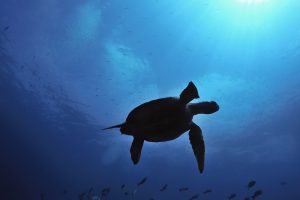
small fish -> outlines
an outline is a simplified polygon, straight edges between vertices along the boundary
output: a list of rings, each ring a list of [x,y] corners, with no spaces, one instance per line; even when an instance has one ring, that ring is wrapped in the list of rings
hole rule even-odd
[[[252,197],[253,200],[257,197],[263,194],[263,191],[262,190],[259,190],[255,191],[255,192]]]
[[[199,195],[197,194],[195,195],[194,195],[190,198],[189,199],[189,200],[193,200],[198,199]]]
[[[126,196],[130,194],[128,192],[124,192],[125,197]]]
[[[63,194],[67,194],[67,190],[65,188],[63,191]]]
[[[246,196],[244,200],[249,200],[251,199],[247,197]]]
[[[156,200],[154,198],[150,198],[149,200]]]
[[[124,183],[121,187],[122,191],[125,187],[125,184]]]
[[[168,185],[166,183],[160,190],[161,192],[166,190]]]
[[[203,194],[207,194],[212,192],[212,190],[210,189],[208,189],[204,191]]]
[[[40,195],[40,199],[43,200],[44,200],[44,195],[43,191]]]
[[[139,186],[143,184],[147,181],[147,177],[144,177],[141,181],[137,183],[137,186]]]
[[[190,189],[187,187],[182,187],[184,188],[180,188],[179,191],[179,192],[188,191]]]
[[[235,198],[237,196],[235,195],[237,194],[233,193],[227,198],[230,200]]]
[[[280,184],[283,186],[287,184],[285,181],[282,181]]]
[[[11,27],[7,26],[6,27],[2,29],[2,32],[8,31],[7,30]]]
[[[256,182],[257,181],[252,180],[250,181],[249,182],[247,186],[248,190],[254,186],[255,186]]]

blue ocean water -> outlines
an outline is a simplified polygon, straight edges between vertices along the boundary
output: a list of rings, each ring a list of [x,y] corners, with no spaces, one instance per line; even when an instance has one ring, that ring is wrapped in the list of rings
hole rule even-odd
[[[32,200],[36,199],[53,200],[63,200],[80,199],[79,195],[85,192],[83,199],[96,199],[106,187],[111,190],[101,199],[130,199],[187,200],[195,195],[204,200],[228,199],[231,194],[236,194],[235,199],[244,199],[260,189],[264,192],[256,199],[275,200],[300,200],[300,124],[300,69],[300,0],[187,0],[183,1],[165,0],[50,0],[0,0],[0,15],[0,200]],[[187,133],[175,140],[162,143],[145,142],[140,162],[136,165],[132,164],[129,151],[133,137],[120,134],[118,129],[103,131],[102,128],[123,122],[130,111],[141,103],[166,96],[178,96],[190,81],[194,81],[201,97],[193,102],[215,100],[220,106],[220,110],[212,115],[198,115],[192,120],[202,128],[206,146],[205,173],[199,173]],[[252,180],[256,180],[256,185],[248,190],[247,183]],[[137,185],[145,176],[147,180],[143,185]],[[185,186],[189,190],[182,192],[177,191]],[[166,184],[166,191],[159,191]],[[209,188],[213,192],[203,194]]]

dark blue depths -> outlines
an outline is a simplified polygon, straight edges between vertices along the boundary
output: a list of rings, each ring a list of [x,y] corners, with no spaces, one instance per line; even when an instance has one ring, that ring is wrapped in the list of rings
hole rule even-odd
[[[253,195],[255,191],[262,190],[255,199],[276,200],[296,200],[300,198],[300,141],[300,111],[300,66],[300,2],[296,0],[197,0],[183,1],[161,0],[109,0],[46,1],[42,0],[0,0],[0,200],[59,199],[94,199],[181,199],[244,199]],[[132,137],[119,134],[118,130],[102,131],[104,127],[123,122],[131,109],[145,101],[168,96],[178,96],[189,81],[193,81],[199,90],[200,99],[193,102],[216,100],[222,109],[210,116],[198,115],[192,120],[201,127],[206,145],[205,173],[199,174],[187,133],[173,141],[161,143],[145,143],[139,165],[133,165],[129,153]],[[256,183],[248,189],[248,183],[253,179]],[[143,184],[137,184],[147,176]]]

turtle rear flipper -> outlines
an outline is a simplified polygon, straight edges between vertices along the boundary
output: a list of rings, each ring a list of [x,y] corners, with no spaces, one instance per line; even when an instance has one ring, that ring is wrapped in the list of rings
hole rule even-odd
[[[193,83],[194,82],[189,82],[188,86],[181,92],[180,96],[180,100],[183,104],[187,104],[188,103],[194,99],[199,97],[198,91],[196,87]]]
[[[193,123],[191,126],[189,133],[189,137],[192,148],[196,159],[198,164],[198,168],[201,174],[202,173],[203,173],[204,168],[205,152],[205,146],[202,134],[201,128],[195,124]]]
[[[130,150],[131,156],[131,158],[134,164],[137,164],[139,162],[140,158],[143,145],[144,141],[143,139],[138,137],[134,137],[134,139],[131,146]]]

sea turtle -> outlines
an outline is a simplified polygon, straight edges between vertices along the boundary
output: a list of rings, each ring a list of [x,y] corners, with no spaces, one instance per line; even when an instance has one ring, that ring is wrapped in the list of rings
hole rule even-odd
[[[132,162],[136,165],[139,161],[144,141],[153,142],[162,142],[175,139],[185,132],[189,130],[189,139],[198,164],[199,171],[202,173],[204,169],[204,165],[205,147],[203,138],[201,128],[192,121],[194,115],[199,114],[210,114],[219,110],[218,104],[213,101],[209,102],[189,103],[194,99],[199,97],[197,89],[193,82],[189,82],[188,86],[182,91],[179,98],[173,97],[162,98],[150,101],[140,105],[132,110],[124,123],[116,125],[103,129],[103,130],[115,128],[120,128],[120,133],[133,136],[133,141],[130,150]]]

